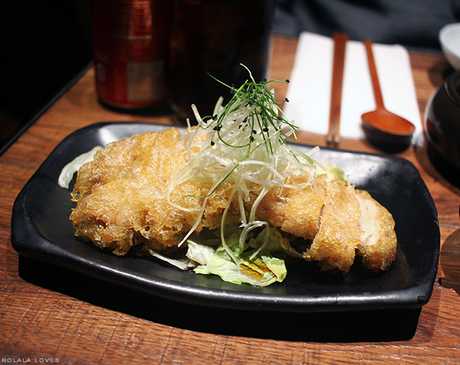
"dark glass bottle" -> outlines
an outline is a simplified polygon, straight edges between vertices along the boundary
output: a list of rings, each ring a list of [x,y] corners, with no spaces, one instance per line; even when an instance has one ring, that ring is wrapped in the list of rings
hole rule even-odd
[[[202,116],[211,115],[219,96],[224,97],[224,101],[228,101],[231,96],[229,89],[212,79],[209,74],[230,85],[240,86],[249,76],[247,70],[240,65],[241,63],[248,67],[256,81],[262,81],[266,78],[269,67],[272,26],[275,4],[275,0],[173,0],[172,29],[170,56],[170,88],[171,98],[176,110],[176,116],[179,122],[185,122],[185,118],[190,117],[192,123],[196,121],[192,113],[191,104],[195,104]]]

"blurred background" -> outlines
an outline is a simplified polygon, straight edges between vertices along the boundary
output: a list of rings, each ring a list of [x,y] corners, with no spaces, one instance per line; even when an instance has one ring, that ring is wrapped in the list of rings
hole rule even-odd
[[[92,0],[46,0],[40,1],[26,0],[24,1],[0,1],[0,152],[5,150],[8,144],[21,130],[31,124],[52,103],[54,99],[92,60],[91,26],[91,18]]]
[[[0,154],[60,96],[92,63],[92,39],[91,34],[92,0],[25,0],[20,1],[0,1]],[[273,27],[274,34],[296,38],[300,32],[307,31],[330,36],[334,30],[348,33],[351,39],[358,40],[369,38],[378,43],[401,44],[414,51],[441,53],[437,34],[443,25],[460,21],[460,0],[278,0]]]
[[[460,0],[278,0],[278,7],[275,19],[275,33],[291,36],[298,35],[301,30],[330,36],[333,31],[346,32],[352,40],[363,40],[367,38],[377,43],[392,44],[401,44],[412,50],[416,49],[431,52],[440,52],[438,37],[439,31],[444,25],[460,21]]]

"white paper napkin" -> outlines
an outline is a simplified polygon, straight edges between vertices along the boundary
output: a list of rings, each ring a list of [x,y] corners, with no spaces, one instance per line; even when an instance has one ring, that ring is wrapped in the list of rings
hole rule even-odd
[[[288,119],[302,130],[325,135],[328,133],[330,105],[334,43],[332,38],[305,32],[300,35],[296,53],[294,66],[290,78],[287,94],[289,102],[284,105],[284,111]],[[409,55],[406,49],[399,45],[391,45],[373,44],[373,51],[384,103],[388,110],[412,122],[417,127],[414,135],[423,130],[419,111]],[[376,107],[364,44],[356,41],[348,41],[346,48],[342,96],[340,127],[340,137],[345,138],[363,138],[364,134],[361,128],[361,115],[366,112],[371,111]]]

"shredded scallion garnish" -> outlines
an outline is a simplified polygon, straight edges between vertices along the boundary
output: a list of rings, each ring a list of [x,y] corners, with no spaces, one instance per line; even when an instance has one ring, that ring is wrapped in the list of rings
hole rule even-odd
[[[306,186],[289,185],[285,182],[291,175],[306,174],[313,176],[316,166],[310,155],[295,150],[287,142],[296,140],[297,127],[287,120],[279,105],[283,102],[276,102],[274,92],[268,86],[271,81],[255,82],[248,68],[249,79],[238,88],[227,85],[215,79],[232,90],[233,96],[224,107],[222,98],[218,101],[213,115],[201,118],[196,106],[191,107],[199,124],[194,128],[189,128],[188,133],[183,139],[185,148],[188,154],[189,164],[173,179],[168,192],[168,201],[175,206],[188,211],[199,211],[199,216],[193,227],[180,244],[184,243],[198,226],[203,215],[209,198],[225,183],[225,187],[229,189],[227,205],[222,216],[220,235],[222,246],[237,265],[241,263],[226,243],[226,219],[232,201],[236,200],[238,204],[241,224],[240,249],[245,245],[251,230],[264,228],[264,234],[259,249],[250,257],[253,259],[262,251],[269,240],[269,223],[258,220],[256,214],[259,203],[272,188],[280,191],[284,188],[301,188]],[[211,186],[204,196],[194,196],[202,199],[202,204],[191,208],[183,207],[171,201],[170,195],[178,185],[191,180],[207,183]],[[250,210],[246,211],[244,201],[251,193],[257,196]]]

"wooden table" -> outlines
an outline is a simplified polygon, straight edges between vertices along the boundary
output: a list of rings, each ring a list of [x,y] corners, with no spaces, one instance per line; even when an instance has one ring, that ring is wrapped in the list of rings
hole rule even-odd
[[[105,109],[97,103],[94,87],[94,71],[90,68],[63,96],[0,157],[0,363],[25,362],[54,362],[73,364],[116,364],[124,361],[130,364],[166,363],[185,364],[240,364],[361,363],[429,363],[442,364],[460,361],[460,247],[459,190],[438,173],[429,160],[423,144],[399,154],[416,166],[433,196],[439,214],[442,248],[437,278],[431,300],[421,311],[406,311],[303,315],[299,314],[266,314],[218,310],[184,305],[130,291],[36,261],[19,257],[12,247],[10,229],[11,212],[14,201],[20,190],[48,155],[62,139],[75,130],[96,122],[107,121],[141,121],[171,124],[169,116],[153,117],[118,114]],[[422,116],[429,96],[442,81],[448,65],[441,56],[410,54],[420,109]],[[271,78],[282,80],[289,78],[297,43],[296,39],[275,37]],[[343,140],[338,148],[380,153],[364,141]],[[301,142],[325,146],[325,137],[302,132],[299,137]],[[276,83],[276,96],[284,98],[287,86]]]

